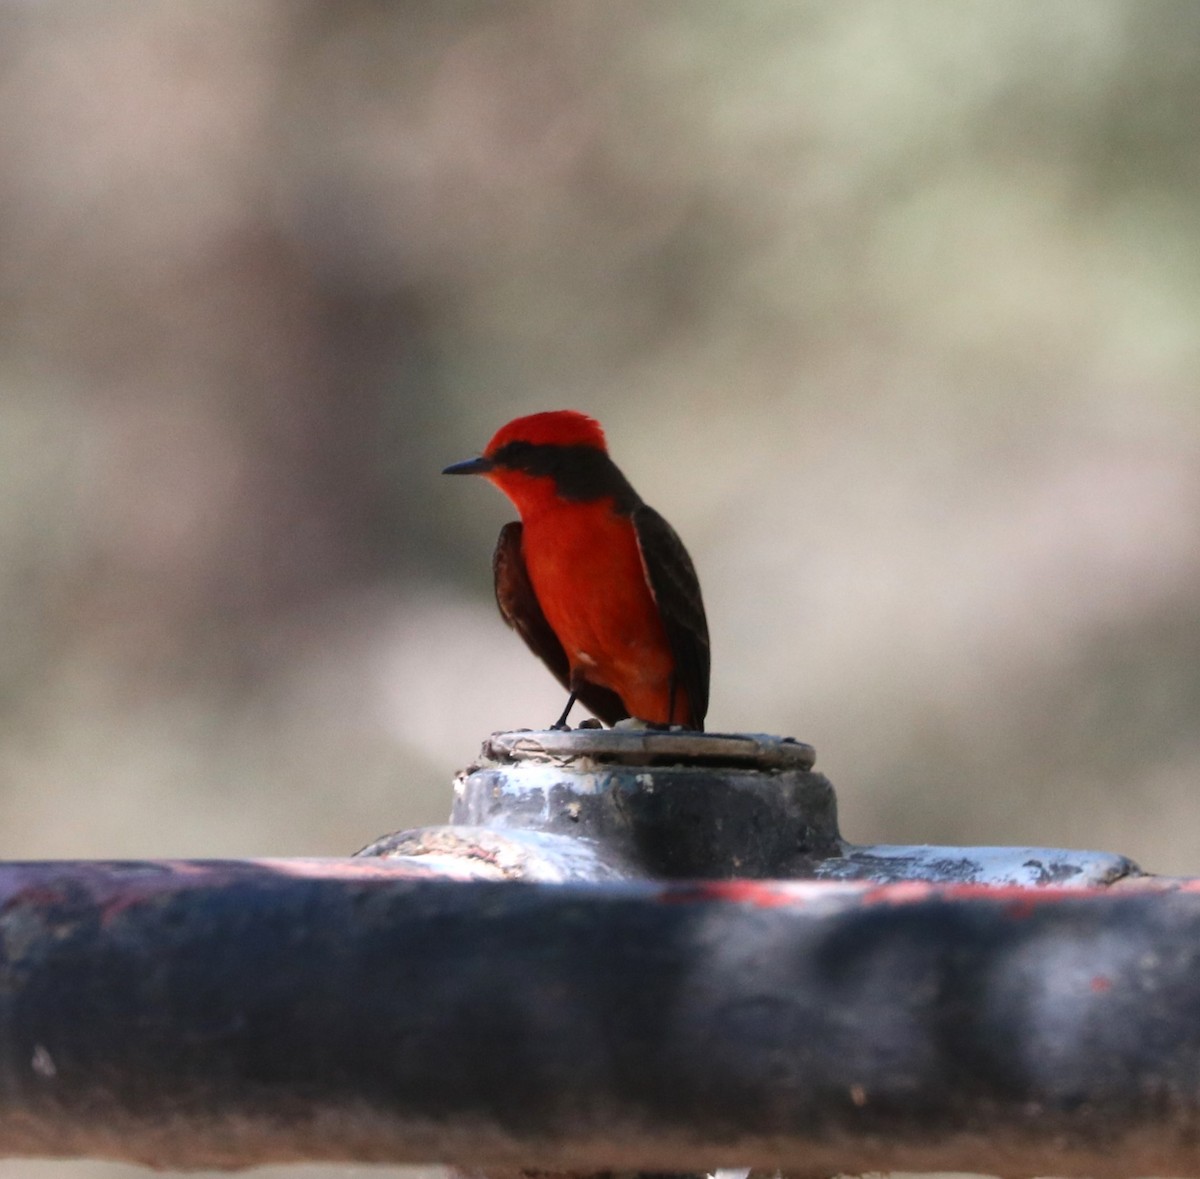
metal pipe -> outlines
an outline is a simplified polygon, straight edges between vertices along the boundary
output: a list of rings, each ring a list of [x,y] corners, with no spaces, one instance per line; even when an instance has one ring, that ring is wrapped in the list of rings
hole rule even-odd
[[[758,1166],[807,1175],[886,1170],[1113,1176],[1200,1173],[1200,890],[1194,882],[1096,890],[1002,890],[957,886],[728,882],[541,885],[429,879],[418,863],[373,861],[16,865],[0,868],[0,1154],[120,1158],[162,1167],[243,1166],[300,1159],[445,1163],[494,1169],[657,1170]]]

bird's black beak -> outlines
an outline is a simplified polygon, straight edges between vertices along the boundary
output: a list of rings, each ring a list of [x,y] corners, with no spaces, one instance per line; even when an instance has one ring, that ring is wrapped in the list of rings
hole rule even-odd
[[[453,464],[443,469],[442,474],[464,475],[469,474],[483,474],[493,469],[495,463],[490,459],[483,456]]]

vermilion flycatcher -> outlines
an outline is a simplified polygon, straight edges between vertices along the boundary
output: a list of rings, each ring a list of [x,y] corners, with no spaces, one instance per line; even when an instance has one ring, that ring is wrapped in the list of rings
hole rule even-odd
[[[596,420],[575,411],[554,411],[518,418],[499,429],[480,457],[446,467],[445,474],[482,474],[511,498],[522,519],[503,526],[493,559],[496,597],[502,615],[570,693],[566,707],[554,727],[564,727],[576,698],[608,725],[628,717],[701,731],[708,706],[710,662],[708,631],[699,584],[691,559],[675,531],[658,513],[644,503],[608,455],[603,430]]]

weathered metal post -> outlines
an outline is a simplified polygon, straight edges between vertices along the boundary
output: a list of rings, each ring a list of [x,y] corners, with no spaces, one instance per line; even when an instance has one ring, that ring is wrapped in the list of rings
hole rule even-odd
[[[839,837],[833,794],[806,746],[775,737],[588,731],[497,734],[456,784],[452,824],[389,836],[350,860],[0,864],[0,1154],[118,1158],[171,1167],[240,1166],[295,1160],[438,1162],[490,1171],[693,1171],[748,1166],[803,1175],[892,1170],[1107,1176],[1200,1174],[1200,883],[1147,878],[1122,856],[1043,849],[856,848]]]
[[[814,770],[815,752],[809,744],[769,735],[582,729],[496,733],[484,744],[479,760],[456,778],[451,825],[398,833],[372,845],[359,854],[400,856],[479,876],[550,881],[573,879],[800,879],[885,882],[912,880],[944,883],[1081,887],[1106,885],[1141,872],[1128,858],[1107,853],[1038,848],[962,848],[851,845],[840,836],[834,790],[826,776]]]

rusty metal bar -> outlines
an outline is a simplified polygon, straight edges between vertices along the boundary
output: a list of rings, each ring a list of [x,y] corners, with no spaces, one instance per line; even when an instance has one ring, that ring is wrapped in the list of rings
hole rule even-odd
[[[451,1163],[466,1167],[674,1171],[748,1165],[806,1174],[894,1170],[1109,1176],[1200,1174],[1200,891],[1194,883],[1067,891],[903,884],[729,882],[540,884],[432,879],[418,863],[375,861],[6,865],[0,872],[0,1154],[118,1158],[165,1167],[242,1166],[295,1159]]]

